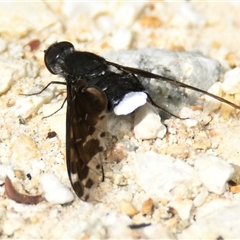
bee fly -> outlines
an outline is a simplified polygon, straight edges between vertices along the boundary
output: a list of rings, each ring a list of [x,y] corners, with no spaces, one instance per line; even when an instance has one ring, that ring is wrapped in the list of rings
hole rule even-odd
[[[104,174],[102,164],[106,147],[105,141],[104,123],[107,113],[112,111],[117,115],[122,115],[131,113],[137,108],[143,105],[148,101],[157,107],[163,109],[154,102],[137,77],[153,78],[167,82],[177,87],[181,87],[186,88],[200,92],[227,104],[239,110],[240,107],[222,98],[205,91],[170,78],[139,69],[124,66],[108,61],[101,57],[90,52],[75,51],[74,46],[68,42],[59,42],[52,45],[46,50],[44,59],[46,67],[52,74],[56,74],[62,76],[66,82],[51,81],[41,92],[51,84],[64,84],[67,88],[67,96],[65,100],[67,104],[66,129],[66,154],[68,175],[72,186],[75,192],[79,198],[85,201],[90,201],[95,200],[94,193],[94,189],[98,184],[100,178],[104,179]]]

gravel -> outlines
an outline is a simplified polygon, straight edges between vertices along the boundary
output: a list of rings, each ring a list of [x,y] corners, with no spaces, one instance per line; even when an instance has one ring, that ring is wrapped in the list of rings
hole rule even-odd
[[[130,2],[73,2],[67,1],[50,3],[41,1],[36,3],[26,2],[4,2],[0,3],[0,154],[0,239],[137,239],[211,239],[239,238],[240,234],[239,224],[240,206],[240,177],[239,144],[240,129],[238,118],[238,111],[209,97],[196,94],[192,91],[173,87],[158,80],[139,78],[156,102],[171,112],[187,120],[165,117],[148,103],[134,113],[124,116],[110,115],[107,126],[109,134],[109,145],[108,156],[104,163],[105,179],[95,191],[100,202],[94,203],[82,202],[72,190],[66,169],[65,142],[65,128],[66,106],[61,108],[66,95],[65,85],[51,85],[41,94],[29,96],[22,95],[38,92],[51,81],[65,81],[50,74],[44,66],[44,52],[52,43],[65,40],[72,42],[77,50],[90,51],[105,57],[109,60],[128,66],[140,68],[175,78],[185,83],[207,90],[239,105],[239,65],[240,61],[238,19],[240,12],[240,4],[235,2],[222,3],[200,2],[159,3],[149,2],[136,3]],[[14,202],[6,196],[3,183],[6,176],[10,178],[17,191],[22,194],[35,196],[43,193],[45,200],[35,205],[27,205]],[[57,135],[52,138],[47,137],[53,130]]]

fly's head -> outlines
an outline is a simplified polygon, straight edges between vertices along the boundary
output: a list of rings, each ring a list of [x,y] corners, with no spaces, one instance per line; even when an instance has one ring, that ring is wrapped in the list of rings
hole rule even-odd
[[[61,42],[59,43],[55,43],[53,44],[46,50],[45,51],[44,61],[47,68],[52,74],[57,75],[57,74],[61,75],[65,77],[64,65],[64,61],[65,57],[74,52],[74,47],[71,43],[67,42]]]

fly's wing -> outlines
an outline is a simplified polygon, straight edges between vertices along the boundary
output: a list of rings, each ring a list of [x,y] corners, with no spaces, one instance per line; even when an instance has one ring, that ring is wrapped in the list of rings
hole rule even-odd
[[[91,201],[96,200],[94,196],[94,188],[96,187],[103,176],[102,160],[104,157],[104,152],[106,148],[105,143],[105,134],[103,130],[104,124],[104,119],[106,115],[107,103],[107,99],[104,92],[95,87],[77,87],[70,84],[67,88],[68,93],[67,94],[68,103],[67,110],[67,118],[66,125],[67,123],[66,142],[67,168],[70,181],[75,192],[79,198],[85,201]]]
[[[192,86],[176,80],[176,79],[166,77],[153,73],[143,70],[135,68],[123,66],[112,62],[107,61],[108,64],[113,66],[120,70],[125,72],[128,73],[135,74],[142,77],[149,78],[153,78],[158,79],[162,81],[166,82],[177,87],[179,87],[189,89],[202,93],[211,97],[217,100],[225,103],[235,108],[240,110],[240,106],[237,105],[227,100],[217,96],[199,88]]]

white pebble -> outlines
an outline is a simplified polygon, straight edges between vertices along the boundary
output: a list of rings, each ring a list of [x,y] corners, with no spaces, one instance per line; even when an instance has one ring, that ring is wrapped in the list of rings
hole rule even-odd
[[[45,199],[49,202],[53,204],[63,204],[71,202],[74,200],[74,196],[72,192],[65,186],[64,186],[54,174],[44,174],[41,178],[41,182],[43,190],[45,195]]]
[[[1,38],[0,39],[0,53],[4,52],[6,50],[7,46],[6,41]]]
[[[186,185],[189,189],[193,183],[196,182],[197,173],[191,166],[184,162],[180,160],[173,162],[173,158],[169,156],[161,154],[158,154],[152,151],[136,154],[136,164],[135,171],[137,184],[149,195],[154,195],[159,198],[163,197],[166,198],[171,197],[178,194],[177,188],[181,185]],[[171,192],[172,188],[175,191]]]
[[[180,111],[179,113],[179,117],[184,118],[191,118],[193,115],[193,110],[187,107],[183,107]]]
[[[79,2],[63,1],[62,10],[67,16],[73,19],[78,19],[78,17],[82,16],[90,18],[96,18],[97,16],[101,16],[101,14],[108,12],[108,4],[104,2],[100,2],[96,3],[92,2]]]
[[[203,218],[194,222],[191,226],[186,229],[184,229],[182,233],[178,235],[178,239],[220,239],[220,237],[224,239],[239,239],[240,233],[240,217],[239,219],[240,211],[240,205],[238,204],[234,206],[227,206],[220,209],[212,212],[212,213],[207,215]]]
[[[3,68],[3,71],[1,68],[0,77],[0,94],[7,92],[11,87],[13,83],[12,70],[13,69],[7,68]]]
[[[215,193],[220,194],[224,193],[226,190],[226,185],[228,180],[230,179],[234,172],[234,170],[232,166],[221,158],[213,155],[204,154],[196,159],[195,164],[195,166],[199,174],[201,180],[205,187],[210,191]]]
[[[134,125],[134,133],[136,138],[141,139],[152,139],[157,137],[158,136],[158,132],[160,129],[162,125],[160,117],[156,110],[150,103],[146,103],[146,104],[137,110],[135,114]]]
[[[157,133],[157,137],[162,139],[162,137],[163,139],[167,131],[167,129],[165,125],[161,124],[161,125]]]
[[[182,122],[184,123],[186,127],[195,127],[198,123],[198,121],[194,119],[187,119]]]
[[[228,207],[233,205],[233,202],[231,200],[222,198],[216,198],[218,199],[214,199],[211,201],[206,203],[200,207],[199,206],[196,210],[196,218],[197,220],[202,219],[211,214],[212,213],[216,212],[223,208]]]
[[[14,172],[11,166],[3,165],[2,163],[0,170],[0,179],[3,179],[7,176],[11,179],[15,177],[15,176]]]
[[[127,28],[131,26],[136,20],[136,19],[141,12],[143,11],[146,6],[146,3],[142,2],[140,2],[137,4],[129,2],[127,4],[123,4],[119,7],[115,13],[114,18],[113,18],[116,25],[121,26],[123,26]]]
[[[222,87],[223,91],[229,94],[235,94],[240,92],[240,67],[237,67],[232,70],[227,71],[224,76],[224,80],[222,84]]]
[[[204,190],[200,191],[193,201],[194,206],[197,207],[201,206],[205,201],[208,196],[208,191],[206,189],[202,189]]]
[[[173,17],[171,21],[171,25],[175,26],[179,26],[183,27],[184,26],[204,26],[206,22],[206,21],[203,15],[195,9],[192,5],[186,4],[182,4],[179,8],[179,9]]]
[[[157,223],[159,224],[149,226],[144,228],[143,227],[144,238],[147,239],[176,239],[173,233],[165,226],[164,227],[161,223]]]
[[[12,163],[15,162],[19,162],[23,164],[27,161],[31,159],[39,157],[39,150],[35,141],[30,137],[26,135],[23,134],[21,135],[12,139],[11,147],[12,153],[10,158]]]
[[[131,31],[127,29],[118,29],[110,39],[109,43],[115,50],[119,50],[129,48],[130,45],[132,41],[132,38],[133,36]]]
[[[23,118],[27,118],[32,115],[37,113],[38,109],[44,104],[49,103],[52,99],[54,95],[54,93],[53,92],[49,90],[45,90],[41,95],[27,96],[23,98],[18,100],[16,105],[14,106],[12,110],[16,117],[17,116],[22,116]]]
[[[16,216],[16,217],[9,219],[5,221],[4,222],[2,226],[2,230],[4,235],[10,236],[14,234],[14,232],[21,228],[21,227],[23,224],[23,220]]]
[[[192,210],[193,202],[190,200],[185,200],[181,201],[177,200],[174,200],[169,203],[169,206],[173,207],[178,213],[178,214],[182,221],[183,220],[188,220],[190,216],[191,208]]]
[[[221,102],[220,101],[213,98],[207,95],[204,96],[206,101],[205,100],[203,108],[204,112],[204,113],[208,114],[216,110],[221,106]],[[208,92],[218,96],[221,97],[222,97],[222,87],[221,89],[222,83],[218,82],[216,82],[209,88]]]
[[[108,235],[110,239],[128,239],[129,237],[129,231],[127,226],[131,224],[132,223],[130,218],[127,215],[123,214],[116,214],[116,212],[114,211],[110,211],[109,213],[105,215],[105,224],[107,225],[108,229]]]

